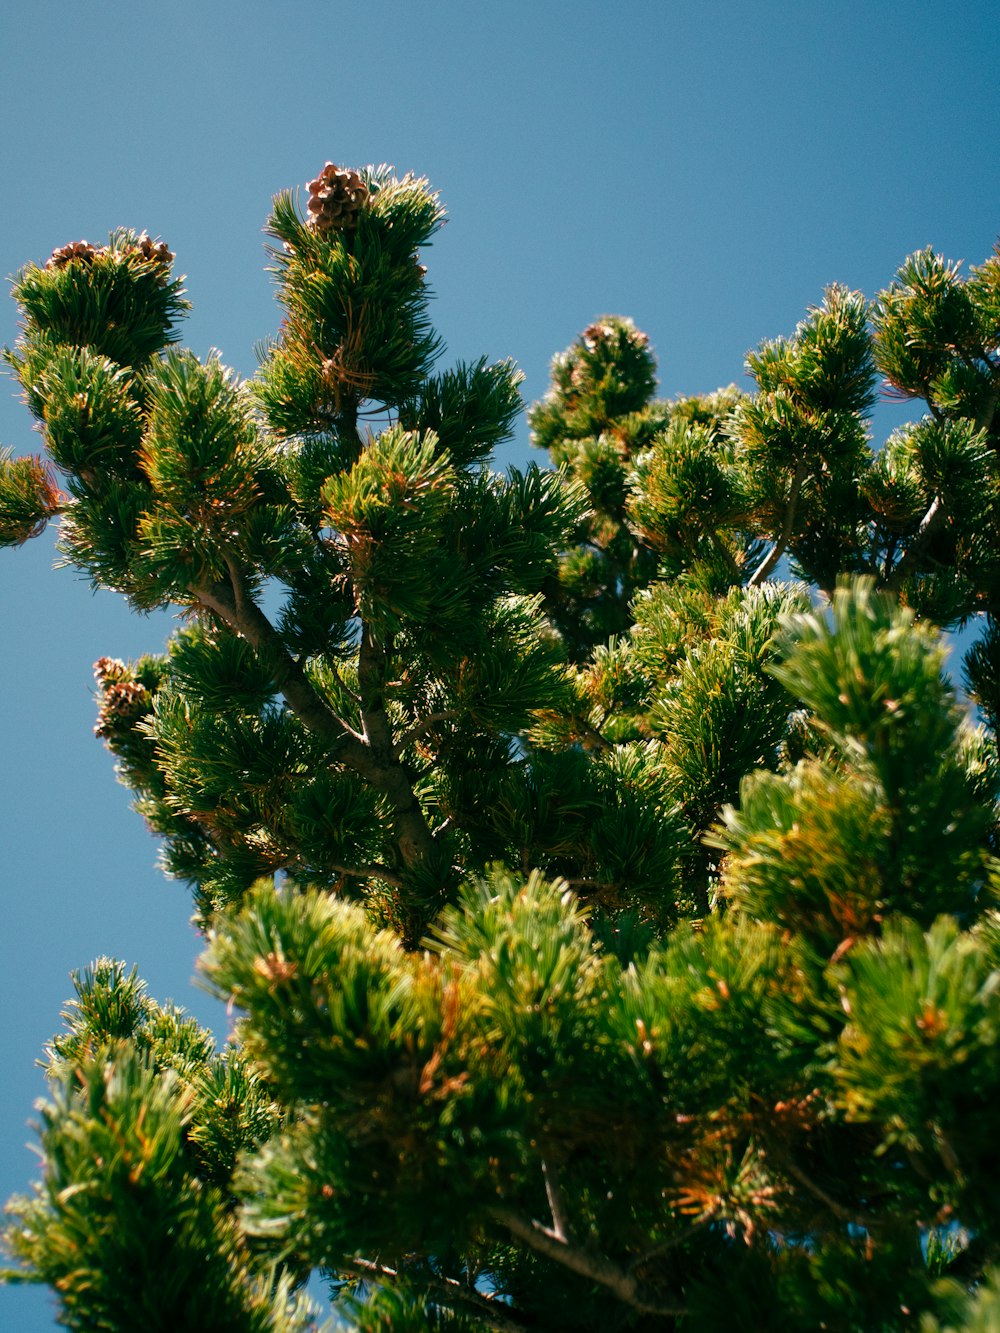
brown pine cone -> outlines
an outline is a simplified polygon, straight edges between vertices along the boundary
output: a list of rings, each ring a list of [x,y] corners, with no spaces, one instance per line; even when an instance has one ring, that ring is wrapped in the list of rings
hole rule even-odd
[[[164,242],[155,242],[144,232],[137,238],[135,247],[143,259],[168,267],[173,261],[175,256]]]
[[[108,739],[127,732],[149,712],[152,702],[150,692],[135,681],[123,680],[113,684],[102,682],[101,695],[97,724],[94,729],[95,736]]]
[[[119,682],[127,676],[127,669],[125,663],[120,659],[103,656],[94,663],[93,670],[96,681],[103,686],[106,682],[115,683]]]
[[[98,253],[98,248],[85,240],[80,240],[55,249],[45,266],[46,270],[60,269],[75,261],[90,263]]]
[[[359,173],[352,169],[341,169],[331,162],[327,162],[323,170],[316,179],[308,183],[309,197],[307,206],[310,226],[323,235],[331,230],[350,231],[356,226],[358,210],[368,199],[369,191]]]

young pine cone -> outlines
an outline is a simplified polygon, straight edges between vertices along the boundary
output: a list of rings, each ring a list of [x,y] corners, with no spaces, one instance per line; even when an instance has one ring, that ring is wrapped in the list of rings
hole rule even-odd
[[[308,183],[309,197],[307,208],[310,215],[308,224],[321,235],[333,230],[350,231],[356,226],[358,210],[368,199],[369,191],[359,173],[352,169],[341,169],[328,161],[323,170],[316,179]]]
[[[85,240],[80,240],[55,249],[44,267],[49,270],[62,268],[75,260],[90,263],[98,252],[98,248]]]
[[[102,686],[97,725],[93,728],[97,737],[109,740],[128,732],[150,711],[152,701],[149,691],[137,682],[124,680],[111,684],[102,681]]]
[[[136,240],[135,248],[144,260],[158,264],[165,268],[169,267],[175,257],[164,242],[154,242],[144,231]]]

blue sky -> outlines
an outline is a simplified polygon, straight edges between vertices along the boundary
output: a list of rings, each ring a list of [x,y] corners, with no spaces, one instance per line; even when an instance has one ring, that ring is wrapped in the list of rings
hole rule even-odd
[[[600,313],[628,313],[648,332],[659,356],[662,394],[705,391],[740,377],[747,348],[790,329],[832,280],[875,294],[908,252],[930,244],[952,258],[981,262],[1000,233],[1000,25],[995,0],[768,0],[750,5],[708,0],[534,0],[425,0],[419,7],[386,0],[173,0],[167,5],[8,0],[0,6],[0,177],[3,183],[0,272],[7,275],[71,239],[101,240],[114,225],[143,227],[175,249],[194,306],[185,341],[201,355],[213,346],[243,375],[254,371],[253,344],[278,323],[260,236],[273,192],[309,180],[328,158],[349,166],[384,160],[432,179],[452,218],[425,259],[437,297],[433,311],[452,358],[513,356],[525,371],[528,402],[544,393],[549,359]],[[94,595],[72,571],[54,571],[50,535],[0,557],[0,697],[3,932],[0,936],[0,1197],[25,1187],[34,1170],[26,1124],[43,1084],[34,1063],[70,991],[68,973],[106,952],[136,963],[158,999],[175,998],[222,1032],[225,1014],[190,984],[198,948],[186,892],[155,870],[156,848],[114,780],[111,759],[93,737],[92,662],[102,654],[125,657],[162,646],[169,617],[134,618],[111,594]],[[0,1289],[0,1327],[28,1333],[56,1327],[48,1294]],[[0,381],[0,444],[28,453],[36,447],[30,420],[9,379]],[[0,302],[0,344],[16,337],[16,308]],[[530,453],[524,424],[501,462],[523,462]],[[901,417],[898,407],[876,413],[876,436]]]

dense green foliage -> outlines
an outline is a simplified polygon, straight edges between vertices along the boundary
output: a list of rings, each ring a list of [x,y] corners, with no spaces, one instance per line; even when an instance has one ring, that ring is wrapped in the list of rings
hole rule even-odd
[[[300,1286],[312,1268],[327,1274],[338,1309],[361,1329],[935,1330],[997,1327],[1000,956],[997,721],[1000,708],[1000,252],[966,276],[929,250],[911,257],[875,303],[835,285],[792,333],[749,354],[754,389],[660,402],[649,341],[627,320],[603,316],[554,362],[551,393],[529,413],[534,442],[557,468],[491,473],[488,461],[521,410],[516,369],[484,360],[439,372],[421,251],[444,217],[426,181],[327,167],[309,187],[308,209],[279,194],[269,223],[283,322],[251,382],[173,347],[185,302],[166,247],[130,233],[66,247],[16,279],[23,333],[9,355],[51,460],[0,458],[0,542],[15,546],[58,516],[66,559],[140,608],[176,606],[185,619],[161,655],[97,663],[101,735],[175,877],[191,885],[207,983],[241,1015],[224,1053],[190,1019],[154,1003],[125,966],[104,959],[82,974],[47,1059],[53,1095],[42,1112],[43,1178],[34,1196],[11,1204],[9,1278],[52,1283],[71,1329],[293,1330],[315,1326]],[[965,675],[983,721],[976,726],[956,698],[937,629],[983,620]],[[867,426],[880,376],[924,414],[876,449]]]

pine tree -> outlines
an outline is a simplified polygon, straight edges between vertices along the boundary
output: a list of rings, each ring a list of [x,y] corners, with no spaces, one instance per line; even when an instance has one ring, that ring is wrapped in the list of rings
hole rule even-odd
[[[124,963],[104,958],[82,971],[46,1057],[51,1094],[41,1113],[42,1178],[33,1195],[10,1204],[8,1279],[49,1282],[71,1329],[295,1330],[316,1327],[303,1279],[320,1268],[342,1313],[360,1329],[933,1330],[998,1327],[1000,1224],[995,1197],[1000,1022],[997,799],[1000,792],[1000,251],[967,275],[929,250],[910,257],[875,302],[835,285],[789,337],[764,343],[746,362],[756,389],[659,402],[649,340],[627,320],[602,316],[554,363],[551,393],[530,412],[533,440],[557,466],[496,474],[488,462],[521,410],[516,368],[485,360],[441,370],[421,255],[444,215],[426,180],[327,164],[300,199],[277,195],[268,229],[284,321],[250,382],[175,347],[186,302],[166,244],[128,231],[63,247],[15,280],[23,330],[9,357],[48,453],[0,464],[0,542],[16,546],[58,518],[65,559],[139,609],[175,607],[184,619],[161,655],[96,663],[101,736],[205,932],[204,978],[243,1015],[225,1051],[181,1011],[159,1005]],[[982,619],[964,674],[982,722],[958,703],[939,630]],[[868,423],[879,377],[924,414],[875,448]]]

